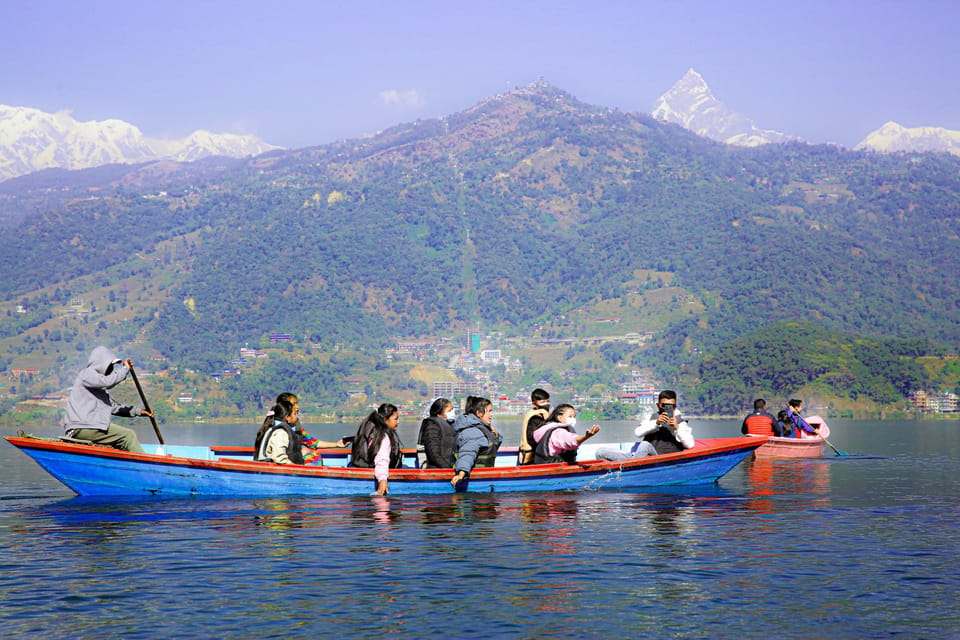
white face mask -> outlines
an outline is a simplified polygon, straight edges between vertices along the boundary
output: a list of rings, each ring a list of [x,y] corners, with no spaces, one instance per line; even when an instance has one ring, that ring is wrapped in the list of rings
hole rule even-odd
[[[455,418],[454,412],[452,410],[441,416],[442,418],[448,421],[453,421]]]
[[[576,417],[572,417],[567,419],[566,425],[572,428],[576,426],[577,421]]]

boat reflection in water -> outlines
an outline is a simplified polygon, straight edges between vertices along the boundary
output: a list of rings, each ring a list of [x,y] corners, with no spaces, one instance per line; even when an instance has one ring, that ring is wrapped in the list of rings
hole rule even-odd
[[[764,513],[776,513],[779,509],[772,501],[790,499],[801,493],[813,501],[809,503],[815,506],[828,506],[831,487],[831,465],[828,460],[794,458],[784,459],[757,458],[746,462],[746,469],[751,488],[748,508],[752,511]]]

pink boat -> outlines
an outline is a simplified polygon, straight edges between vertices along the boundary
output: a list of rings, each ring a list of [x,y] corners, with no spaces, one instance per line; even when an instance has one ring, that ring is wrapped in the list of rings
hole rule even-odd
[[[754,451],[754,458],[794,458],[798,457],[811,458],[822,456],[825,444],[824,438],[828,438],[830,434],[829,426],[820,416],[814,415],[806,418],[807,423],[816,428],[819,424],[819,431],[822,437],[815,436],[798,438],[792,437],[770,437],[766,443]]]

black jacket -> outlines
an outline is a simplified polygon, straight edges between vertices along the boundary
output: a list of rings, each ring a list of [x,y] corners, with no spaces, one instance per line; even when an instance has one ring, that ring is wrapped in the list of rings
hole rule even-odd
[[[418,444],[423,444],[427,460],[426,468],[452,468],[455,462],[456,434],[451,424],[440,416],[431,416],[422,421],[418,438]]]

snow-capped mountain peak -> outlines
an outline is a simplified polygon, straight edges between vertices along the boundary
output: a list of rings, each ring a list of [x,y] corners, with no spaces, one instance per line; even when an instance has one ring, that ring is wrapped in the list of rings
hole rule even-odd
[[[946,129],[939,127],[923,127],[907,128],[894,121],[889,121],[871,133],[855,146],[856,150],[870,149],[881,152],[896,152],[900,151],[913,152],[935,151],[951,153],[955,155],[960,155],[960,131]]]
[[[713,108],[720,104],[701,75],[691,68],[675,83],[671,89],[660,97],[654,107],[652,114],[656,118],[681,125],[687,128],[698,112]]]
[[[758,128],[752,120],[730,109],[716,98],[701,75],[691,67],[675,85],[657,100],[651,112],[654,118],[677,124],[702,136],[729,144],[744,146],[758,146],[763,144],[784,142],[797,139],[780,132]]]
[[[254,136],[230,134],[215,134],[205,131],[198,131],[181,140],[167,140],[147,139],[136,126],[118,119],[82,122],[75,120],[68,111],[49,113],[33,108],[0,105],[0,181],[46,168],[80,169],[113,163],[133,163],[165,158],[183,161],[191,161],[213,155],[240,157],[259,154],[278,147],[266,143]]]

